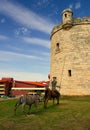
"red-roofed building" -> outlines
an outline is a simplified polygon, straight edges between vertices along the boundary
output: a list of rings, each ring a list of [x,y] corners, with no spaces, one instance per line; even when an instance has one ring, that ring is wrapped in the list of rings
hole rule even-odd
[[[10,96],[11,94],[11,89],[14,88],[14,89],[17,88],[44,88],[48,86],[49,85],[49,81],[34,82],[30,81],[21,81],[15,80],[12,78],[5,78],[7,77],[3,78],[0,80],[0,95],[3,95],[1,94],[8,96]],[[23,89],[25,90],[14,90],[12,91],[12,95],[13,95],[17,96],[23,94],[28,94],[29,92],[30,91]]]

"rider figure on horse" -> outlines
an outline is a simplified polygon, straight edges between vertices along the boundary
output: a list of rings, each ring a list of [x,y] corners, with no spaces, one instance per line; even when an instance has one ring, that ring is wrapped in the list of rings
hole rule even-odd
[[[55,91],[56,89],[56,83],[57,85],[56,77],[53,77],[53,81],[51,82],[52,86],[52,90]]]
[[[48,107],[47,106],[47,104],[48,100],[49,100],[53,99],[53,103],[54,105],[54,101],[55,97],[57,100],[57,104],[59,104],[60,92],[56,89],[57,85],[56,87],[57,84],[56,77],[53,77],[53,79],[51,83],[52,90],[48,87],[46,88],[44,98],[44,108]]]

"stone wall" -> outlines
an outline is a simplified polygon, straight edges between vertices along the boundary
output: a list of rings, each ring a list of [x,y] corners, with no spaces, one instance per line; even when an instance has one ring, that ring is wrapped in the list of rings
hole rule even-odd
[[[77,18],[78,19],[73,19],[73,26],[69,29],[63,29],[62,27],[62,23],[61,23],[55,27],[54,28],[51,34],[51,58],[50,71],[50,75],[51,79],[49,80],[52,80],[52,77],[56,76],[57,78],[57,86],[61,86],[60,90],[62,95],[90,95],[90,26],[89,21],[90,23],[90,18],[85,18],[81,20]],[[59,50],[57,50],[57,43],[59,43]],[[88,19],[88,21],[86,20],[84,19]],[[77,24],[78,23],[80,24]]]
[[[90,17],[83,17],[82,19],[80,18],[73,18],[72,21],[72,25],[74,26],[79,25],[90,24]],[[62,22],[60,23],[54,27],[51,33],[51,38],[53,34],[62,29],[63,29],[63,23]]]

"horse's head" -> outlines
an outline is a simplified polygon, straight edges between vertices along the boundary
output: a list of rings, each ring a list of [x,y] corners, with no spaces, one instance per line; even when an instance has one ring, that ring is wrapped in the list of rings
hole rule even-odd
[[[41,96],[38,94],[36,96],[37,101],[41,102],[42,100]]]

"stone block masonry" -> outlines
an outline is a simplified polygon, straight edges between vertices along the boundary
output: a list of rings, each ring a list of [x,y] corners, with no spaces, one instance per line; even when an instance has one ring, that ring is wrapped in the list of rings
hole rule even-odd
[[[90,17],[85,17],[81,19],[79,18],[73,18],[73,14],[72,10],[68,9],[67,9],[63,11],[62,16],[62,22],[54,27],[51,34],[51,54],[50,73],[50,79],[51,81],[53,77],[56,77],[57,79],[57,86],[61,86],[60,90],[62,95],[90,95]]]

